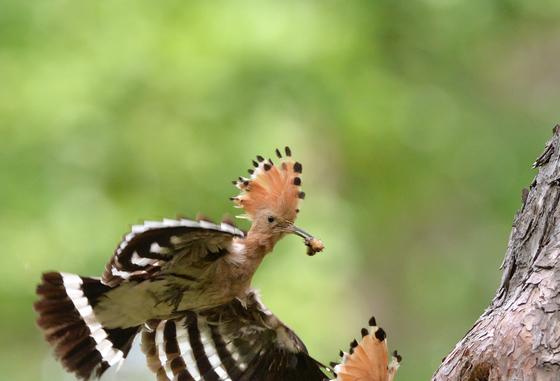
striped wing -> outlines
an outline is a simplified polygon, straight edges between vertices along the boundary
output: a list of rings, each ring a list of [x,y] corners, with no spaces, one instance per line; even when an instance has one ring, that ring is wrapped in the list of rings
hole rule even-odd
[[[213,259],[225,254],[234,237],[243,237],[244,233],[228,222],[217,224],[203,220],[197,221],[185,219],[165,219],[161,221],[147,221],[142,225],[133,226],[131,232],[124,236],[111,259],[106,266],[102,279],[104,284],[114,287],[125,280],[141,280],[146,279],[172,266],[187,254],[192,256],[193,262],[204,258]]]
[[[149,367],[156,373],[158,381],[184,380],[207,381],[321,381],[328,379],[323,371],[324,367],[309,356],[302,341],[260,303],[255,293],[251,292],[244,303],[236,300],[224,306],[201,313],[188,312],[182,319],[160,321],[150,330],[144,330],[142,338],[142,347],[147,357]]]

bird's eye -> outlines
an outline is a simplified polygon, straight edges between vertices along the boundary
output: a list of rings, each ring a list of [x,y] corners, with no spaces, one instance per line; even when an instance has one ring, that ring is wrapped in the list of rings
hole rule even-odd
[[[275,220],[276,219],[272,216],[268,216],[267,220],[268,220],[269,223],[273,223]]]

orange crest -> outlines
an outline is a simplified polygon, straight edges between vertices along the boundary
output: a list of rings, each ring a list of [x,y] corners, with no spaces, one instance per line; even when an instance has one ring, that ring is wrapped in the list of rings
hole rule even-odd
[[[374,317],[369,320],[370,330],[363,328],[361,332],[362,340],[358,343],[356,339],[350,343],[350,349],[348,353],[341,352],[341,364],[332,363],[337,378],[332,381],[393,381],[402,359],[400,355],[394,350],[391,362],[388,362],[388,356],[386,334],[382,328],[378,327]]]
[[[273,213],[277,217],[293,222],[297,216],[299,200],[305,198],[305,193],[300,190],[302,167],[301,163],[294,161],[291,156],[291,151],[289,147],[285,147],[285,158],[277,148],[276,154],[280,160],[279,166],[275,165],[271,159],[266,160],[260,155],[256,157],[257,161],[253,161],[254,169],[249,169],[250,178],[239,177],[233,184],[242,191],[239,195],[231,198],[237,206],[244,209],[247,214],[243,217],[253,220],[260,210]]]

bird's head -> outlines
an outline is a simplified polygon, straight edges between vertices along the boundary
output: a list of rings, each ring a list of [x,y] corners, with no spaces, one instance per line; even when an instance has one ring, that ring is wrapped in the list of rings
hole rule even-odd
[[[237,207],[244,209],[245,214],[237,217],[249,219],[252,223],[249,234],[258,239],[263,241],[263,245],[273,247],[276,242],[286,234],[295,234],[303,238],[308,248],[308,254],[312,255],[323,250],[323,243],[295,225],[295,221],[298,213],[300,200],[305,197],[305,193],[301,191],[301,183],[302,165],[292,159],[290,148],[286,147],[283,155],[277,148],[275,153],[280,161],[278,165],[274,164],[271,159],[266,160],[261,156],[257,156],[253,162],[254,168],[249,170],[250,178],[241,177],[233,183],[242,191],[238,196],[231,198]]]

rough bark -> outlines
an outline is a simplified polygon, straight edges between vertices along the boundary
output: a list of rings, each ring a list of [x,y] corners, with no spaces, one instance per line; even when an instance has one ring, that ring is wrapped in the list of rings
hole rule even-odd
[[[522,196],[523,205],[514,218],[513,227],[503,265],[502,281],[491,304],[464,337],[444,360],[433,377],[433,381],[450,380],[480,381],[509,380],[560,380],[560,223],[560,209],[558,205],[560,198],[560,124],[553,129],[553,136],[546,146],[544,153],[533,163],[539,172],[528,190],[524,190]]]

